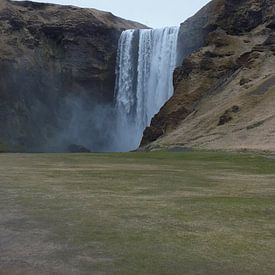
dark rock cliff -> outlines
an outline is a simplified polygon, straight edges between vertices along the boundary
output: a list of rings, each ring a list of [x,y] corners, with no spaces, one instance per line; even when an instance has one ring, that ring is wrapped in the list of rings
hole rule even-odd
[[[205,148],[245,148],[260,149],[261,144],[259,140],[265,140],[265,148],[269,149],[274,146],[270,124],[262,122],[262,131],[254,132],[249,128],[249,124],[260,119],[270,121],[274,114],[272,106],[265,106],[265,102],[275,102],[271,92],[257,97],[251,97],[262,83],[274,75],[274,34],[275,0],[213,0],[194,16],[182,24],[179,36],[178,50],[182,53],[181,58],[183,62],[181,66],[175,70],[174,77],[175,94],[153,119],[150,127],[145,130],[141,145],[148,148],[177,145]],[[220,124],[225,116],[230,117],[224,124]],[[256,110],[257,106],[262,106],[262,111]],[[272,89],[273,85],[269,85],[267,90]],[[229,110],[239,110],[234,112]]]
[[[93,9],[83,9],[70,6],[63,6],[30,2],[20,2],[1,0],[0,7],[0,137],[0,143],[5,144],[18,150],[43,150],[49,140],[53,139],[66,120],[70,120],[71,105],[75,104],[77,100],[81,100],[77,107],[81,109],[83,104],[91,106],[95,104],[106,104],[112,101],[115,82],[115,65],[118,40],[122,31],[126,29],[145,27],[140,24],[116,17],[110,13],[98,11]]]

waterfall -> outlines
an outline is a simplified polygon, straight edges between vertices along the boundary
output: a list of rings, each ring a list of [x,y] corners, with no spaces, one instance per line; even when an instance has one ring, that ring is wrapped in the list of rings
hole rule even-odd
[[[117,118],[117,151],[125,151],[136,149],[139,145],[145,128],[150,125],[151,120],[154,116],[173,94],[173,74],[176,64],[177,55],[178,27],[169,27],[161,29],[127,30],[122,33],[119,42],[116,73],[117,77],[116,82],[115,95]]]

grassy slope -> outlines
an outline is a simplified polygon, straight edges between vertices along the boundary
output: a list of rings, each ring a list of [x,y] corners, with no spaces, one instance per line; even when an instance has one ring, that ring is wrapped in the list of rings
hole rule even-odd
[[[218,274],[275,274],[275,161],[250,154],[195,153],[143,153],[88,155],[23,155],[0,155],[0,249],[0,269],[12,272],[18,270],[34,274],[46,272],[72,274],[110,273],[119,274]]]

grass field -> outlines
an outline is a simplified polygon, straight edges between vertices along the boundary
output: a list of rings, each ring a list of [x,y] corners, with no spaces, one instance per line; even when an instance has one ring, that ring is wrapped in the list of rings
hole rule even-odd
[[[250,154],[211,153],[207,152],[175,153],[154,153],[102,154],[0,154],[0,274],[275,274],[275,160]]]

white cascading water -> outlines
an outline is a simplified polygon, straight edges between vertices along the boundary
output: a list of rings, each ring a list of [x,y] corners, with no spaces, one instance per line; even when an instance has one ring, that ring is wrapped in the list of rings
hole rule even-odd
[[[135,149],[139,146],[145,128],[150,125],[151,120],[154,116],[173,94],[173,72],[176,66],[177,56],[177,46],[179,27],[168,27],[163,29],[126,30],[122,33],[119,44],[116,75],[117,73],[115,97],[116,95],[117,129],[118,132],[116,144],[117,151],[127,151]]]

